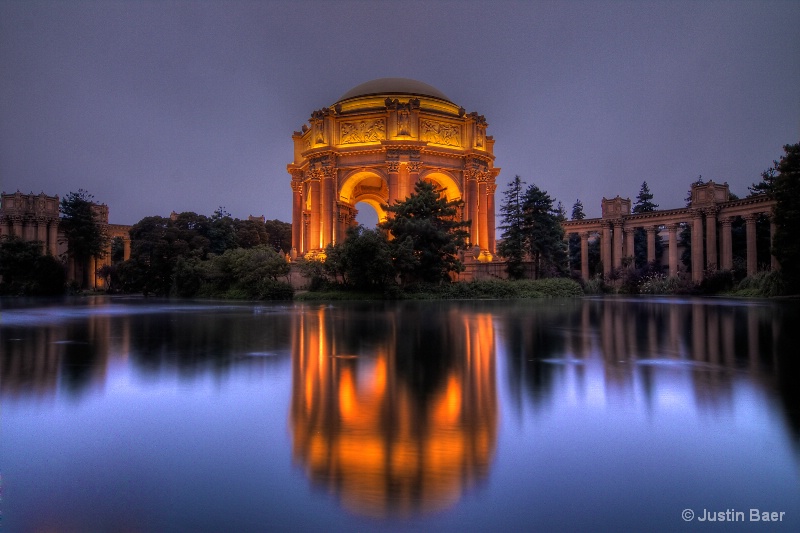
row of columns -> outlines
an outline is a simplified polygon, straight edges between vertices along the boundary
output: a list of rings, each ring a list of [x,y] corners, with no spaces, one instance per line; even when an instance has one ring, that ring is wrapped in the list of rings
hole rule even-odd
[[[37,241],[41,242],[42,248],[42,253],[49,254],[54,256],[58,254],[58,218],[40,217],[35,218],[20,216],[12,216],[0,221],[0,237],[7,236],[15,236],[20,238],[25,241]]]
[[[704,272],[718,269],[729,270],[733,267],[733,256],[731,226],[734,217],[728,216],[717,219],[716,209],[696,210],[692,215],[691,226],[691,255],[692,279],[696,282],[702,281]],[[634,256],[634,232],[637,227],[626,227],[623,219],[603,223],[601,238],[601,259],[606,277],[610,274],[612,269],[621,267],[623,257]],[[747,276],[757,274],[756,223],[759,213],[750,213],[743,216],[746,228],[746,254]],[[668,235],[668,254],[669,276],[675,276],[678,272],[678,249],[677,235],[680,225],[676,223],[666,224]],[[589,280],[588,249],[589,231],[579,232],[581,243],[581,271],[583,279]],[[646,226],[647,242],[647,262],[656,260],[656,242],[658,226]],[[771,261],[771,269],[778,269],[778,263],[773,255]],[[774,235],[775,229],[774,221],[770,218],[770,235]],[[719,233],[721,251],[717,248],[718,222],[721,229]],[[703,219],[705,214],[705,248],[704,250]]]

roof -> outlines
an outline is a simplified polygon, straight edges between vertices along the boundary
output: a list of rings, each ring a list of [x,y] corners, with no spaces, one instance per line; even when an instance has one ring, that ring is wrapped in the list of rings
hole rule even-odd
[[[403,94],[423,96],[427,96],[443,100],[449,102],[453,103],[444,93],[432,86],[416,80],[405,78],[379,78],[361,84],[351,89],[339,98],[337,102],[363,96],[368,96],[384,94]]]

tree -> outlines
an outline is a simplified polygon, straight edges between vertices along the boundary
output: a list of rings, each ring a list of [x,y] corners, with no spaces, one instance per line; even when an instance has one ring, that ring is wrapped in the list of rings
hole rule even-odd
[[[393,216],[378,226],[382,229],[389,231],[393,238],[392,247],[396,266],[405,283],[419,281],[436,283],[450,280],[450,273],[463,271],[463,267],[457,254],[466,248],[466,243],[468,222],[459,222],[458,217],[459,210],[463,205],[463,201],[448,201],[434,184],[424,181],[417,181],[414,192],[407,199],[385,207]],[[405,255],[411,249],[412,257]]]
[[[774,180],[772,190],[776,203],[774,210],[774,217],[776,228],[772,243],[773,253],[780,263],[787,290],[791,293],[797,293],[800,289],[800,240],[798,236],[800,232],[800,143],[784,146],[784,154],[776,166],[777,175]]]
[[[647,251],[647,234],[645,228],[636,228],[634,232],[634,266],[640,269],[645,268],[648,262]],[[651,193],[646,181],[644,181],[641,187],[632,211],[635,214],[647,213],[655,211],[659,206],[652,202],[653,194]],[[659,264],[663,253],[663,244],[656,234],[655,245],[655,256],[652,260]]]
[[[549,195],[532,183],[526,190],[522,198],[523,226],[526,247],[534,265],[534,275],[536,279],[541,277],[562,275],[566,273],[568,260],[566,243],[564,241],[564,231],[560,221],[560,213],[553,208],[553,202]]]
[[[580,235],[576,233],[570,233],[568,241],[569,262],[572,269],[580,271],[582,267],[581,248],[581,242]],[[577,199],[572,208],[571,220],[581,220],[585,219],[585,214],[583,209],[583,205],[579,199]]]
[[[524,219],[522,202],[524,181],[521,180],[520,176],[516,175],[503,194],[503,201],[500,207],[502,218],[502,225],[498,228],[503,230],[502,239],[498,246],[498,253],[506,259],[506,268],[510,278],[515,279],[521,279],[524,275],[524,266],[523,262],[527,253],[524,227]]]
[[[585,219],[584,207],[582,203],[579,199],[575,199],[577,200],[573,206],[572,211],[571,220],[581,220]]]
[[[94,276],[95,272],[88,272],[89,258],[100,258],[105,254],[108,243],[108,239],[97,219],[93,201],[93,196],[83,189],[79,189],[78,192],[71,192],[60,201],[61,216],[60,225],[68,245],[69,253],[74,259],[84,274],[84,285],[88,276]]]
[[[63,266],[54,256],[42,254],[41,242],[36,241],[26,242],[15,236],[5,236],[0,241],[0,289],[0,294],[25,295],[56,295],[64,292],[66,274]]]
[[[284,253],[290,253],[292,245],[291,241],[292,237],[292,229],[291,224],[275,219],[273,220],[267,220],[265,223],[265,228],[268,235],[268,241],[276,250],[280,250]]]
[[[326,259],[324,265],[326,271],[336,278],[341,275],[344,284],[362,290],[373,291],[377,289],[383,289],[395,284],[395,270],[392,258],[392,247],[384,232],[379,229],[366,229],[361,225],[348,227],[345,240],[335,245],[329,245],[326,249]]]

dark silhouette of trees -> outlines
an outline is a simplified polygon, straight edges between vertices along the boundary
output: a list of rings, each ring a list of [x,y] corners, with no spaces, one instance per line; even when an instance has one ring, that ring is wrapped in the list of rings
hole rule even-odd
[[[635,267],[641,269],[646,267],[648,262],[647,251],[647,234],[645,228],[636,228],[634,232],[634,263]],[[652,201],[654,197],[649,188],[646,181],[644,180],[631,212],[635,214],[653,212],[660,206]],[[663,252],[663,244],[656,234],[655,245],[655,257],[653,260],[656,265],[660,265]]]
[[[84,279],[81,285],[85,285],[87,276],[93,276],[95,272],[88,272],[90,258],[102,259],[107,247],[108,239],[98,221],[94,208],[93,195],[80,188],[77,192],[71,192],[61,199],[60,205],[61,217],[59,224],[68,245],[69,252],[83,274]]]
[[[771,192],[777,202],[774,211],[776,230],[772,242],[773,253],[780,263],[787,290],[791,293],[800,292],[800,229],[800,143],[784,146],[784,154],[774,168],[777,174],[770,186]]]
[[[524,261],[527,253],[526,240],[524,232],[524,219],[522,201],[525,182],[521,180],[520,176],[516,175],[504,192],[500,210],[502,217],[502,225],[498,228],[503,231],[502,238],[497,251],[507,262],[506,268],[510,278],[515,279],[520,279],[524,277]]]
[[[564,231],[559,219],[562,214],[553,207],[553,202],[549,195],[534,184],[530,184],[523,195],[523,230],[525,235],[527,251],[533,263],[534,278],[548,277],[564,275],[567,270],[567,247],[564,241]]]
[[[41,242],[37,241],[26,242],[15,236],[5,236],[0,241],[0,276],[2,280],[0,284],[0,294],[19,295],[57,295],[64,293],[66,274],[62,263],[52,256],[43,254]]]
[[[448,201],[434,184],[424,181],[420,181],[416,183],[414,192],[405,200],[386,207],[392,216],[378,227],[389,231],[392,237],[392,250],[396,268],[404,284],[415,282],[424,282],[437,283],[450,280],[450,274],[462,271],[463,267],[458,254],[466,248],[468,222],[459,221],[457,215],[463,205],[463,201]]]

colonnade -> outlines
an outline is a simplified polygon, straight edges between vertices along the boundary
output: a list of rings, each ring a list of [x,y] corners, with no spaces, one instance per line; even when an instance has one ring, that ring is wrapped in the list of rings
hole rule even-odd
[[[748,277],[758,271],[757,254],[756,223],[759,217],[765,215],[770,217],[770,235],[774,235],[775,228],[771,216],[775,201],[765,195],[754,196],[740,200],[731,200],[727,184],[718,184],[711,182],[692,186],[692,202],[687,208],[631,214],[630,199],[615,198],[602,200],[602,218],[571,221],[563,223],[566,235],[576,234],[580,235],[581,251],[581,272],[583,279],[589,279],[588,245],[592,237],[600,239],[601,260],[605,277],[610,275],[613,269],[622,267],[624,258],[634,256],[634,236],[637,228],[645,229],[647,239],[647,262],[656,260],[656,244],[661,228],[665,228],[667,232],[668,269],[670,276],[676,276],[679,270],[678,235],[682,225],[688,225],[691,231],[691,263],[692,281],[701,282],[705,273],[720,270],[730,270],[733,266],[732,223],[738,216],[744,219],[746,231],[746,267]],[[776,269],[780,266],[773,255],[769,268]]]

